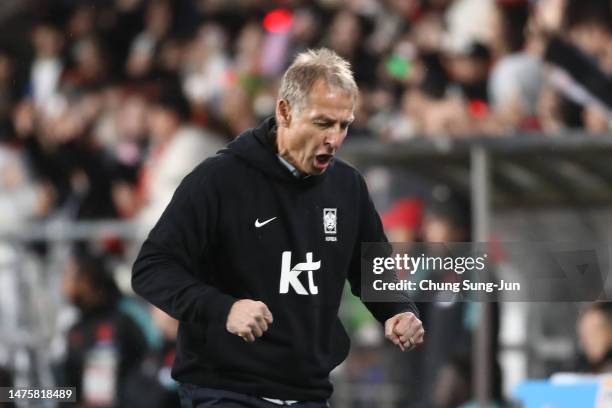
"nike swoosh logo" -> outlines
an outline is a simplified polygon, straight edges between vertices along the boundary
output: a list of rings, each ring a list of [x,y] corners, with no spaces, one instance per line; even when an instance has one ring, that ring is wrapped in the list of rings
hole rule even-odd
[[[272,218],[262,222],[259,222],[259,221],[257,218],[255,222],[255,227],[258,228],[259,228],[269,223],[277,218],[278,217],[274,217]]]

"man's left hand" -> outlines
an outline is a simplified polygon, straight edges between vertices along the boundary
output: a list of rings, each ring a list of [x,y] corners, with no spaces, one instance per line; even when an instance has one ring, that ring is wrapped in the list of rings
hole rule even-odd
[[[385,323],[385,337],[395,344],[403,351],[409,351],[413,349],[424,342],[424,334],[425,332],[421,321],[411,312],[405,312],[396,315],[388,319]]]

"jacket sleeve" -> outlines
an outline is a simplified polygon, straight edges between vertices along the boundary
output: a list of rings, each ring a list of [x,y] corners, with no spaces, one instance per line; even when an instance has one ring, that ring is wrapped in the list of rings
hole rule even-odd
[[[360,175],[358,175],[360,190],[359,211],[360,213],[358,238],[354,248],[348,278],[351,288],[352,293],[356,296],[362,298],[362,274],[361,270],[362,258],[368,258],[371,254],[362,254],[361,244],[365,242],[380,243],[379,251],[384,252],[387,257],[391,252],[390,245],[386,245],[388,241],[384,232],[381,220],[377,212],[371,199],[364,180]],[[389,301],[379,302],[363,301],[364,304],[377,320],[383,324],[388,319],[399,313],[408,312],[412,312],[419,318],[419,312],[414,302],[410,301],[408,294],[404,292],[393,292],[384,297]],[[393,271],[384,278],[388,281],[397,279]]]
[[[199,323],[225,320],[232,305],[237,299],[222,292],[210,283],[210,271],[202,270],[204,249],[210,244],[215,229],[218,212],[218,198],[211,183],[207,183],[205,163],[197,168],[183,180],[175,192],[169,204],[143,244],[132,270],[132,286],[135,292],[173,317],[181,321]]]

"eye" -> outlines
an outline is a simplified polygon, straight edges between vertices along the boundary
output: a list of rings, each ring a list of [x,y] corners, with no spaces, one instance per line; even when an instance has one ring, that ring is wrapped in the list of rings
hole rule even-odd
[[[345,130],[349,127],[350,123],[351,122],[342,122],[341,125],[341,129],[344,130]]]
[[[319,127],[324,129],[330,127],[330,124],[327,122],[316,122],[315,125]]]

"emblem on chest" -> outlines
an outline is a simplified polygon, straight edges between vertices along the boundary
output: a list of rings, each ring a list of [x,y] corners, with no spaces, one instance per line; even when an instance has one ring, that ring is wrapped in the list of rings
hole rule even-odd
[[[337,241],[337,236],[336,238],[337,230],[337,223],[338,219],[337,208],[323,208],[323,220],[324,232],[326,236],[326,241]]]

